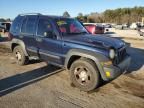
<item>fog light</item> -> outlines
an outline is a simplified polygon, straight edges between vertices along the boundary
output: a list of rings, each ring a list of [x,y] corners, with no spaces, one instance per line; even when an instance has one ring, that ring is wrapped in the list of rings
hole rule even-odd
[[[101,65],[104,66],[108,66],[112,65],[112,61],[104,61],[106,62],[101,62]]]
[[[107,77],[110,77],[111,76],[110,72],[107,71],[106,74]]]
[[[104,66],[105,65],[109,66],[112,65],[112,61],[106,61],[108,62],[104,62]]]

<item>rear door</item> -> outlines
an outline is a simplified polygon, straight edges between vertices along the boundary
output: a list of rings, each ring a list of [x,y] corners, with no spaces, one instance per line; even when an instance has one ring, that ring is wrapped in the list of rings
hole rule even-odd
[[[36,22],[38,17],[33,15],[25,17],[22,24],[20,36],[21,40],[23,40],[26,46],[26,49],[29,55],[32,56],[39,56],[37,54],[38,50],[35,38],[35,35],[34,37],[36,30]]]
[[[55,27],[50,19],[46,17],[40,17],[38,23],[37,34],[36,38],[37,44],[39,51],[40,58],[46,60],[51,63],[54,64],[58,65],[62,65],[63,61],[62,63],[62,40],[55,35],[55,31],[54,29]],[[49,36],[45,36],[46,33],[51,33],[51,35]]]

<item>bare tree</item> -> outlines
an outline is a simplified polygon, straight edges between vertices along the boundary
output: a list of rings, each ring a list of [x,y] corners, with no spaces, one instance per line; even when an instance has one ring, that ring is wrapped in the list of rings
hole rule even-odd
[[[64,17],[70,17],[70,15],[66,10],[63,14]]]

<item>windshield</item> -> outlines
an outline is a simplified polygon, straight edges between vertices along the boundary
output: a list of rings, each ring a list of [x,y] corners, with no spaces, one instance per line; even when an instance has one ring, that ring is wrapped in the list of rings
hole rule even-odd
[[[85,33],[89,33],[87,31],[78,20],[74,19],[63,18],[61,19],[57,19],[56,22],[59,28],[59,29],[63,35],[69,34],[70,35],[80,34]]]

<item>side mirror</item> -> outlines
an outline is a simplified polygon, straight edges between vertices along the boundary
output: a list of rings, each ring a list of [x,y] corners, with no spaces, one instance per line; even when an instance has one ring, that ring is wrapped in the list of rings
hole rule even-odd
[[[56,34],[52,31],[46,31],[48,32],[44,32],[43,36],[44,34],[44,37],[54,39],[56,38]]]

